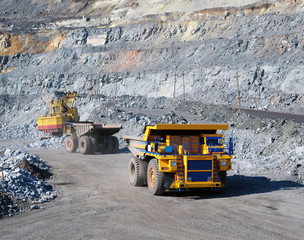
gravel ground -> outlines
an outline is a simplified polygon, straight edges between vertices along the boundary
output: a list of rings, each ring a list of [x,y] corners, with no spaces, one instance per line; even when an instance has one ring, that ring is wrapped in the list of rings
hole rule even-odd
[[[12,215],[27,208],[35,209],[41,207],[41,203],[55,198],[58,192],[53,189],[50,181],[59,192],[60,199],[50,203],[50,210],[38,212],[43,219],[40,223],[53,226],[44,234],[35,228],[37,235],[29,234],[30,238],[50,238],[50,234],[55,233],[55,239],[62,233],[65,239],[71,232],[75,239],[97,238],[101,232],[107,239],[118,239],[127,228],[126,238],[143,238],[164,239],[178,233],[181,239],[197,239],[204,232],[205,239],[220,238],[227,235],[234,239],[300,239],[303,219],[299,214],[304,212],[300,205],[297,213],[291,206],[302,202],[304,175],[304,127],[302,118],[292,119],[292,114],[303,114],[304,90],[303,66],[304,46],[303,34],[304,6],[301,1],[201,1],[161,1],[155,0],[146,2],[128,1],[57,1],[46,4],[46,0],[39,0],[25,6],[16,1],[6,1],[0,7],[0,171],[5,174],[4,189],[14,195],[4,195],[1,204],[2,215]],[[56,96],[59,91],[78,91],[79,96],[76,102],[82,121],[92,121],[110,124],[117,123],[124,125],[118,135],[121,149],[125,147],[122,137],[126,135],[141,136],[144,125],[159,123],[228,123],[231,129],[224,133],[227,140],[232,134],[235,139],[235,156],[230,177],[232,183],[229,194],[221,198],[201,196],[197,202],[189,196],[180,198],[174,195],[158,199],[147,196],[137,188],[131,195],[129,186],[123,189],[123,179],[117,180],[121,185],[115,184],[116,174],[126,174],[121,171],[126,168],[122,159],[128,157],[127,150],[117,156],[118,162],[109,174],[103,169],[93,169],[99,157],[106,168],[112,164],[106,156],[93,156],[88,163],[79,157],[68,165],[64,161],[71,156],[62,153],[64,137],[39,140],[45,134],[37,131],[37,117],[48,113],[50,100]],[[32,212],[17,217],[18,231],[5,224],[4,236],[8,239],[19,238],[22,231],[27,232],[31,229],[27,224],[20,227],[23,218],[32,222]],[[236,113],[237,98],[236,73],[238,73],[241,106],[245,108],[262,110],[267,112],[246,112]],[[182,216],[186,211],[187,228],[184,233],[177,227],[183,224],[175,221],[171,230],[167,227],[167,223]],[[92,234],[80,224],[83,216],[93,226]],[[52,165],[56,175],[64,181],[57,183],[49,179]],[[58,231],[61,227],[47,218],[47,213],[65,227],[66,232]],[[266,110],[273,110],[291,113],[288,117],[280,112],[275,116]],[[108,185],[104,186],[98,174],[109,176],[111,180],[103,179]],[[121,212],[130,217],[124,222],[118,221]],[[163,204],[160,210],[143,216],[147,209],[156,209]],[[175,208],[173,213],[163,215],[171,207],[172,197]],[[144,198],[147,203],[140,205],[140,212],[136,207],[140,198]],[[71,226],[82,229],[81,236],[75,234]],[[201,215],[207,209],[199,204],[203,202],[213,210]],[[106,197],[103,207],[98,207],[98,202]],[[142,232],[137,226],[152,228]],[[26,153],[38,150],[39,156]],[[164,221],[158,224],[157,213]],[[101,229],[93,228],[96,220]],[[292,195],[293,203],[288,199],[287,194]],[[207,215],[211,222],[202,221]],[[109,201],[118,198],[114,205]],[[146,224],[140,226],[142,218]],[[96,186],[88,182],[98,182]],[[248,191],[247,184],[253,189]],[[219,223],[217,215],[221,216]],[[219,228],[220,233],[214,233]]]
[[[226,191],[221,195],[204,192],[187,192],[183,193],[171,192],[162,197],[153,196],[146,187],[133,187],[128,182],[128,161],[131,155],[122,149],[117,155],[89,155],[85,157],[79,153],[71,154],[59,149],[51,150],[31,149],[30,153],[39,155],[47,164],[52,166],[55,177],[49,181],[55,188],[59,196],[52,202],[40,204],[43,208],[26,212],[0,222],[2,239],[131,239],[202,239],[238,239],[253,239],[301,240],[304,233],[303,204],[304,198],[303,185],[290,181],[271,180],[267,175],[228,175],[228,185]]]

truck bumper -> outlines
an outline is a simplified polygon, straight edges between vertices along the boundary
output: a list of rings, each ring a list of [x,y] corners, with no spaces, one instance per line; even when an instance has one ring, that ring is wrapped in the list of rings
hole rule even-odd
[[[170,187],[172,189],[189,188],[223,188],[224,186],[225,185],[221,182],[186,182],[188,183],[173,182]]]

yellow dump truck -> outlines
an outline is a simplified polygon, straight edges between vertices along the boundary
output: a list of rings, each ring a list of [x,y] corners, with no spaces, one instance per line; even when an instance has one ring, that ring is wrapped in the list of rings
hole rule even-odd
[[[231,160],[233,157],[233,138],[225,145],[223,135],[217,133],[217,130],[228,130],[228,124],[157,124],[153,126],[146,126],[143,138],[126,136],[124,138],[130,151],[133,155],[130,160],[129,165],[129,183],[135,186],[143,186],[147,185],[151,193],[155,195],[162,195],[166,189],[175,189],[182,190],[195,188],[198,189],[210,188],[216,190],[222,190],[226,184],[226,172],[231,169]]]
[[[68,92],[63,94],[57,99],[52,99],[50,113],[46,116],[42,116],[38,118],[38,130],[58,136],[68,135],[65,141],[65,147],[68,152],[76,152],[77,148],[83,154],[91,154],[96,152],[109,153],[116,153],[119,148],[119,142],[116,136],[111,136],[117,132],[123,127],[119,124],[113,125],[106,125],[101,123],[85,122],[80,122],[77,108],[74,105],[74,101],[77,96],[77,92]]]

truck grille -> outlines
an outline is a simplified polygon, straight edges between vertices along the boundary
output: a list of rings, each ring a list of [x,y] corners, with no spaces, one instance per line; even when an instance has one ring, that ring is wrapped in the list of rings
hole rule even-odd
[[[188,160],[188,170],[212,170],[212,160]]]
[[[212,179],[213,161],[211,160],[188,160],[187,179],[188,181],[197,182],[204,182],[209,181]],[[205,172],[200,172],[203,171]]]

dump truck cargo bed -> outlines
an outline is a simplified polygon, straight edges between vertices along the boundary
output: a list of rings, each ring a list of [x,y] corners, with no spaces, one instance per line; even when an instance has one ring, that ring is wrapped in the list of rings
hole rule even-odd
[[[71,125],[72,125],[74,129],[75,129],[78,136],[84,135],[85,134],[89,132],[95,132],[106,136],[110,136],[118,132],[119,132],[122,127],[122,125],[121,124],[107,125],[102,123],[84,122],[78,122],[76,123],[67,123]]]

